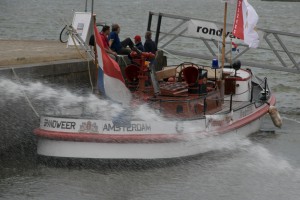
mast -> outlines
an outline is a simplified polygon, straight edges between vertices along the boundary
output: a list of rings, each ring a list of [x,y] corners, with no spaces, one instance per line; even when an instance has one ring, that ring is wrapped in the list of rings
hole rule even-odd
[[[98,82],[99,74],[98,76],[99,72],[99,68],[98,57],[96,45],[96,36],[94,35],[94,46],[91,48],[93,48],[94,56],[94,60],[96,68],[95,79],[95,81],[93,85],[93,93],[96,94],[101,94],[100,89],[98,86]],[[95,33],[94,28],[94,26],[96,23],[96,15],[93,15],[93,11],[92,13],[92,31],[93,29],[92,34],[96,34]]]
[[[94,0],[92,0],[91,3],[91,13],[93,17],[94,4]],[[87,10],[88,4],[88,0],[86,0],[85,3],[85,12],[87,12],[88,8]]]
[[[226,38],[226,29],[227,13],[227,1],[225,2],[224,11],[224,22],[223,27],[222,42],[222,53],[221,64],[221,68],[224,68],[225,60],[225,54]]]

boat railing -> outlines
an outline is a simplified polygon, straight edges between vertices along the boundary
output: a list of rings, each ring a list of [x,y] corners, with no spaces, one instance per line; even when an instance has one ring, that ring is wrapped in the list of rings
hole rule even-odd
[[[246,93],[250,93],[253,90],[257,90],[262,91],[261,85],[257,85],[250,88],[245,91],[238,93],[227,95],[215,95],[217,96],[206,94],[208,93],[193,96],[193,98],[185,98],[183,95],[182,99],[178,98],[174,99],[170,98],[171,99],[153,99],[152,103],[152,107],[157,108],[160,112],[160,109],[164,107],[173,103],[176,103],[176,105],[186,105],[185,108],[188,109],[184,112],[191,113],[192,118],[198,118],[210,113],[215,113],[220,115],[229,113],[236,110],[241,109],[251,104],[260,105],[266,101],[259,100],[260,96],[256,96],[252,100],[252,98],[246,101],[242,101],[233,99],[233,97],[237,97]],[[199,105],[202,109],[197,109]],[[177,114],[181,112],[184,113],[182,109]]]
[[[155,41],[159,48],[172,55],[187,57],[194,59],[199,59],[203,61],[207,61],[209,64],[212,59],[220,57],[221,38],[215,37],[213,39],[199,35],[194,35],[190,33],[189,26],[191,20],[195,20],[204,24],[210,23],[219,28],[217,31],[224,30],[221,28],[223,23],[215,21],[162,13],[149,12],[147,30],[155,33]],[[250,50],[248,46],[238,42],[238,49],[240,50],[233,53],[230,40],[226,40],[227,45],[225,56],[225,60],[227,63],[231,63],[238,59],[241,60],[244,66],[249,66],[259,68],[296,73],[300,73],[300,54],[298,50],[300,43],[300,34],[258,28],[261,44],[255,52]],[[232,24],[227,24],[227,30],[232,30]],[[210,28],[202,27],[205,28],[205,33]],[[187,50],[186,44],[190,44]],[[184,51],[180,51],[179,49],[184,49]],[[200,42],[195,42],[196,39]]]

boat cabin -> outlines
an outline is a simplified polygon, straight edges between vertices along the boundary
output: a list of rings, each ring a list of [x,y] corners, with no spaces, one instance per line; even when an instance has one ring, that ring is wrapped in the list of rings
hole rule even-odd
[[[193,63],[183,63],[177,66],[169,66],[157,72],[151,77],[151,73],[148,67],[144,65],[140,66],[134,65],[130,65],[125,68],[125,72],[126,84],[136,97],[145,100],[155,109],[161,112],[166,118],[183,118],[188,119],[201,117],[207,114],[216,112],[222,109],[222,101],[223,95],[220,78],[220,71],[215,71],[212,73],[210,68],[206,68],[202,66],[199,66]],[[153,76],[155,84],[153,81]]]

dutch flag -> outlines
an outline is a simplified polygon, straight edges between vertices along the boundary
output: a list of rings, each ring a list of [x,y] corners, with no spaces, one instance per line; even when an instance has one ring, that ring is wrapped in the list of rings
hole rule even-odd
[[[129,105],[129,104],[131,100],[131,94],[127,87],[126,87],[124,79],[118,63],[114,60],[105,52],[103,43],[102,42],[100,35],[97,29],[96,25],[94,25],[94,32],[96,44],[96,48],[99,68],[98,69],[98,79],[97,84],[98,88],[104,95],[108,97],[112,100],[123,104],[124,105]]]

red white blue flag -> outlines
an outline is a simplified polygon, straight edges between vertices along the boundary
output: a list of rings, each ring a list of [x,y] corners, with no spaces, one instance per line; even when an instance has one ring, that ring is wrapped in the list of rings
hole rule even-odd
[[[236,13],[232,32],[234,36],[242,40],[247,44],[248,44],[250,48],[257,48],[259,45],[259,37],[258,33],[256,29],[256,25],[258,21],[259,18],[256,12],[253,7],[249,4],[247,0],[238,0],[236,9]]]
[[[127,87],[126,87],[124,79],[118,63],[109,56],[104,49],[104,46],[102,42],[101,37],[97,29],[96,25],[94,25],[94,33],[95,37],[98,62],[99,67],[98,70],[98,80],[97,85],[100,90],[103,94],[111,99],[111,100],[128,105],[131,99],[131,94]]]

